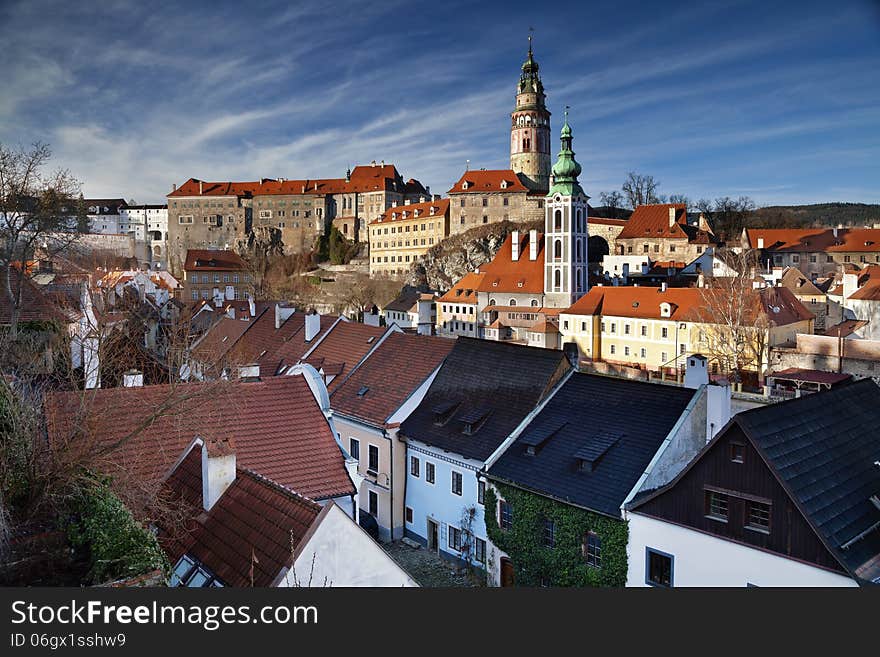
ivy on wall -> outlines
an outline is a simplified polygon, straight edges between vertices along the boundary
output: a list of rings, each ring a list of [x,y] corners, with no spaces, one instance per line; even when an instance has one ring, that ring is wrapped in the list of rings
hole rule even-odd
[[[514,568],[516,586],[541,586],[542,580],[552,586],[569,587],[602,586],[607,587],[624,586],[627,578],[627,556],[628,526],[625,520],[614,519],[509,486],[495,483],[503,499],[512,506],[512,526],[505,530],[499,528],[497,516],[498,498],[492,487],[487,487],[485,495],[485,518],[487,535],[496,546],[509,555]],[[595,532],[601,540],[601,567],[587,566],[583,554],[584,535],[590,531]],[[555,522],[555,547],[545,547],[543,534],[545,519]]]

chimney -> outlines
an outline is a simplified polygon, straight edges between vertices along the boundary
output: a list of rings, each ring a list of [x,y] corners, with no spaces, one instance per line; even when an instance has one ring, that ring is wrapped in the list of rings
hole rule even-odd
[[[520,253],[520,248],[519,233],[518,229],[511,232],[511,256],[513,261],[518,261]]]
[[[176,183],[173,183],[172,186],[172,192],[175,192],[177,190],[177,186]]]
[[[143,373],[136,369],[127,370],[123,375],[123,387],[143,387]]]
[[[700,230],[707,232],[711,232],[711,229],[705,216],[703,212],[700,212],[698,219],[698,226]]]
[[[676,211],[675,207],[669,207],[669,227],[671,228],[675,225],[676,221]]]
[[[661,284],[660,291],[661,293],[665,293],[667,291],[668,287],[668,283],[666,282],[662,282]]]
[[[854,273],[844,273],[843,278],[843,294],[844,302],[853,294],[858,290],[858,274]]]
[[[201,181],[199,181],[199,194],[202,195],[203,193],[203,182]]]
[[[306,342],[309,342],[315,338],[320,332],[320,314],[313,309],[305,317],[305,338]]]
[[[536,229],[531,229],[529,235],[529,259],[533,261],[537,260],[538,252],[538,238]]]
[[[693,389],[697,389],[702,385],[708,384],[709,380],[706,357],[700,354],[693,354],[687,358],[684,382],[684,387]]]
[[[760,236],[757,240],[757,248],[760,249],[764,249],[764,238]]]
[[[210,510],[236,478],[236,457],[232,440],[227,438],[220,439],[208,439],[202,443],[202,487],[203,507],[206,512]]]
[[[729,385],[722,385],[711,383],[707,387],[707,422],[706,441],[711,440],[727,423],[731,417],[732,413],[731,408],[731,389]]]
[[[275,308],[275,329],[280,329],[281,325],[295,313],[295,307],[284,304],[276,303]]]
[[[256,313],[255,303],[253,297],[249,295],[248,294],[247,300],[248,298],[249,312],[251,318],[255,317]]]
[[[238,375],[240,380],[244,382],[256,382],[260,381],[260,367],[258,363],[247,364],[238,366]]]

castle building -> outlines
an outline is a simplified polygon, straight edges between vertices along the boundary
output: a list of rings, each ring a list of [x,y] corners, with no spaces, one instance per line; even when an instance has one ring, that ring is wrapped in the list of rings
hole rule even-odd
[[[514,110],[511,114],[510,143],[510,168],[506,170],[467,170],[448,192],[451,200],[450,233],[455,234],[480,225],[503,221],[522,222],[539,220],[543,217],[545,198],[550,186],[550,113],[546,107],[546,99],[539,73],[539,67],[533,56],[530,37],[528,54],[518,83]]]

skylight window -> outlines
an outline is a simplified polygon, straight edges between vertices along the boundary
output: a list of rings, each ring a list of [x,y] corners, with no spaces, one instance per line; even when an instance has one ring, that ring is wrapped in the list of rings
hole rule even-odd
[[[212,573],[194,559],[184,554],[174,567],[169,584],[170,587],[186,587],[190,588],[211,587],[220,587],[224,586]]]
[[[367,386],[363,386],[357,391],[357,396],[362,397],[367,394],[368,390],[369,392],[369,387]]]

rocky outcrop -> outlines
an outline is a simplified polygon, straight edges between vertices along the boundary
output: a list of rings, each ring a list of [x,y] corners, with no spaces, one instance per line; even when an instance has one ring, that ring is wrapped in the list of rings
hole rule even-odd
[[[515,223],[508,220],[477,227],[445,239],[430,249],[418,260],[412,264],[405,280],[405,284],[421,289],[427,288],[433,290],[446,291],[467,273],[471,272],[493,258],[511,231],[518,230],[527,232],[532,229],[543,230],[543,221]]]
[[[256,227],[244,237],[236,239],[235,249],[239,255],[248,260],[250,260],[260,255],[271,256],[280,256],[284,254],[284,246],[281,235],[281,230],[275,227]]]

